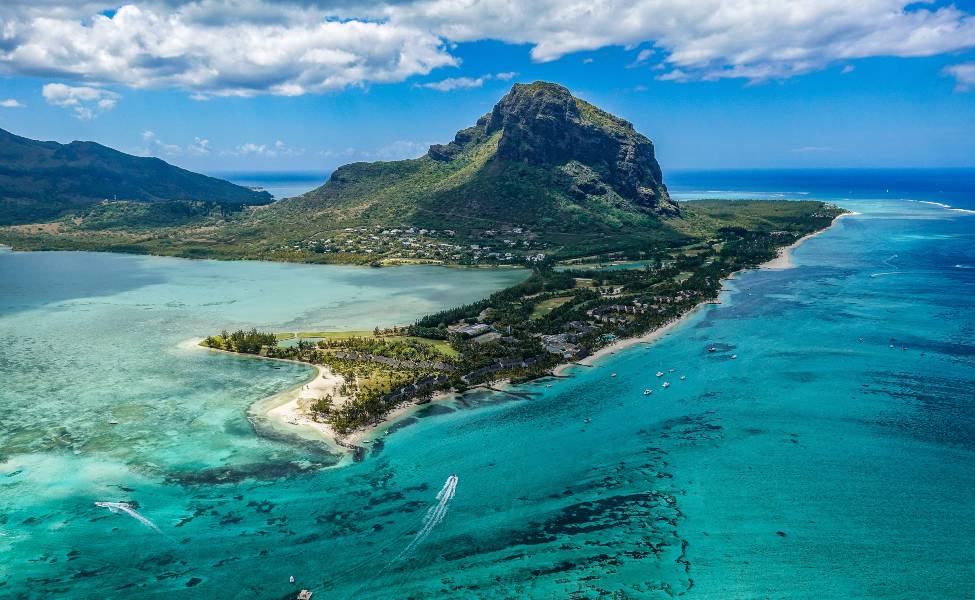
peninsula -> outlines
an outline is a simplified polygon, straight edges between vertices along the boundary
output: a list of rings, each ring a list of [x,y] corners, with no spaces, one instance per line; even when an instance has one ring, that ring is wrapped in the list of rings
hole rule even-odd
[[[330,332],[212,332],[202,344],[214,349],[317,365],[320,376],[276,414],[287,422],[306,425],[347,445],[402,406],[428,401],[435,395],[504,380],[518,382],[550,374],[560,365],[580,360],[622,339],[638,338],[675,322],[695,307],[717,298],[723,278],[774,259],[781,249],[829,226],[844,210],[816,201],[697,201],[678,204],[670,197],[651,141],[628,122],[578,98],[560,84],[539,82],[515,85],[492,109],[446,144],[435,144],[419,159],[351,164],[338,168],[324,185],[302,196],[263,205],[263,197],[226,182],[171,171],[165,163],[141,163],[186,184],[161,201],[162,190],[151,186],[123,201],[106,200],[63,211],[52,220],[0,226],[0,241],[21,249],[79,249],[153,253],[193,257],[384,265],[415,263],[527,268],[531,274],[522,282],[478,302],[423,317],[405,327],[378,322],[374,330],[353,335]],[[8,137],[6,141],[44,165],[87,152],[124,162],[141,160],[83,143],[60,147]],[[196,209],[173,210],[206,192],[226,194]],[[154,181],[128,173],[123,181]],[[71,168],[83,168],[86,161],[78,159]]]
[[[563,366],[588,360],[622,344],[655,339],[700,305],[716,300],[724,280],[740,270],[762,266],[788,268],[787,252],[810,236],[825,229],[848,212],[817,202],[789,202],[773,222],[792,225],[789,230],[752,231],[726,226],[700,242],[655,250],[636,262],[615,261],[608,267],[579,262],[554,265],[546,261],[535,266],[528,280],[494,294],[482,301],[429,315],[406,327],[376,328],[370,332],[302,332],[276,333],[253,331],[222,332],[200,342],[211,349],[303,362],[319,368],[315,380],[301,387],[286,404],[274,407],[268,415],[286,424],[308,427],[341,446],[353,447],[394,415],[447,394],[506,381],[516,383],[554,374]],[[741,215],[756,210],[755,202],[733,202],[732,211]]]

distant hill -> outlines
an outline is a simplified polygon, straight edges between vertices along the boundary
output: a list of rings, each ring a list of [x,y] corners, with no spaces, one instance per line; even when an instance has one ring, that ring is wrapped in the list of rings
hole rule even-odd
[[[498,229],[509,225],[563,232],[616,232],[622,227],[657,227],[659,216],[678,216],[680,211],[667,192],[651,141],[636,131],[631,124],[573,96],[565,87],[551,83],[536,82],[528,85],[518,84],[472,127],[459,131],[451,143],[431,146],[424,157],[403,161],[348,164],[336,170],[325,185],[299,198],[289,199],[260,215],[267,222],[279,216],[287,220],[299,216],[308,224],[321,226],[401,225],[458,230]]]
[[[106,200],[132,201],[146,203],[197,201],[225,205],[243,205],[266,204],[274,199],[266,192],[256,192],[229,182],[191,172],[171,165],[157,158],[138,157],[126,154],[93,142],[76,141],[69,144],[28,139],[0,129],[0,224],[23,223],[45,221]]]

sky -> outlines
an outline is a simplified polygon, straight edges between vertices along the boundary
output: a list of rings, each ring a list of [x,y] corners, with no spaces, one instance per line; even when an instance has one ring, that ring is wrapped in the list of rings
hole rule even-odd
[[[333,0],[150,0],[123,4],[83,0],[4,0],[0,6],[0,128],[31,138],[58,141],[91,140],[134,154],[156,156],[183,167],[209,173],[240,171],[329,171],[344,163],[420,156],[430,144],[449,141],[457,130],[471,125],[517,82],[551,81],[563,84],[578,96],[628,120],[654,142],[662,168],[975,167],[975,2],[876,0]]]

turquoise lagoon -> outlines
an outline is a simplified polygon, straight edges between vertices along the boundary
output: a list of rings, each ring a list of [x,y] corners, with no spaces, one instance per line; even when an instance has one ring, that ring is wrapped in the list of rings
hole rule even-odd
[[[975,214],[904,200],[842,200],[859,213],[797,249],[794,270],[746,272],[728,284],[720,305],[706,307],[656,344],[632,347],[558,378],[516,388],[523,397],[479,393],[427,407],[393,425],[360,462],[332,468],[336,458],[312,442],[258,437],[246,417],[247,405],[307,378],[304,367],[211,354],[187,347],[184,341],[220,327],[370,327],[374,321],[403,321],[436,305],[462,302],[520,277],[510,272],[365,270],[252,263],[192,263],[163,259],[82,254],[1,254],[0,389],[0,596],[87,598],[288,598],[303,586],[326,598],[448,597],[811,598],[969,598],[975,596],[975,410]],[[159,529],[93,505],[95,501],[128,502]],[[452,473],[458,478],[453,499],[435,498]],[[673,386],[661,389],[658,369]]]

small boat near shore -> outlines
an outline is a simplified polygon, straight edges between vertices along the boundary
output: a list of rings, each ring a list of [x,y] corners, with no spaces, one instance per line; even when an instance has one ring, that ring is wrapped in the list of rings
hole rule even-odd
[[[652,394],[652,390],[648,388],[646,388],[643,393],[643,395],[647,396]]]
[[[656,374],[657,377],[661,377],[665,374],[661,371],[658,371]]]
[[[663,388],[667,388],[670,387],[670,383],[665,381],[662,385]]]

